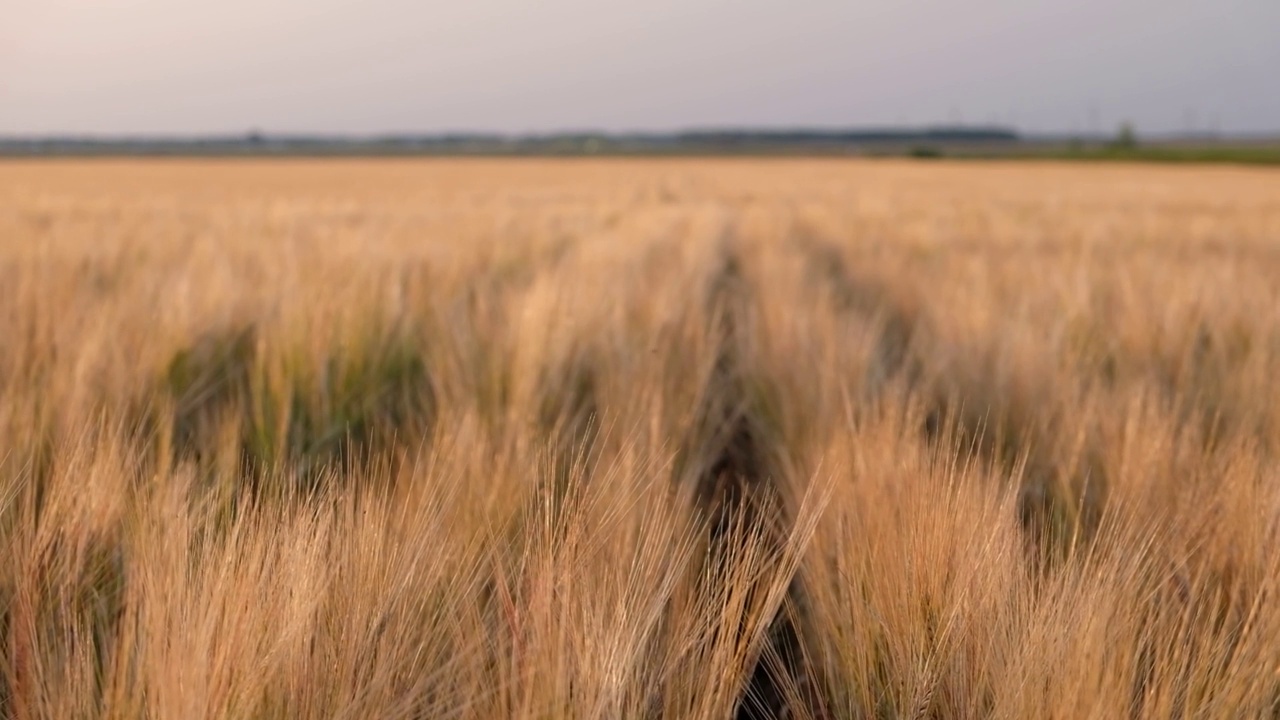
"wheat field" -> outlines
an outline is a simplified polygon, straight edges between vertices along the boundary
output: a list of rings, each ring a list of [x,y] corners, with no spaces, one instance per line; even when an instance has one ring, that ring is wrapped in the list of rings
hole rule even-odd
[[[0,718],[1175,718],[1280,717],[1280,174],[1266,169],[833,160],[181,160],[0,162]]]

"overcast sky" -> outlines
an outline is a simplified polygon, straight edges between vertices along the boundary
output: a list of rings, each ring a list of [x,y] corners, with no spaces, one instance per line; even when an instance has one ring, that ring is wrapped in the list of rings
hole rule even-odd
[[[1147,132],[1215,128],[1222,131],[1280,131],[1280,0],[685,0],[437,0],[0,0],[0,133],[195,133],[248,131],[357,132],[466,130],[657,129],[704,126],[931,124],[1001,122],[1034,131],[1111,131],[1124,118]]]

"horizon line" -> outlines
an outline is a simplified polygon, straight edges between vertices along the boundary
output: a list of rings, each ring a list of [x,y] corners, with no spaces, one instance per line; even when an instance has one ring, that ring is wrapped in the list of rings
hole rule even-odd
[[[194,132],[172,131],[150,132],[22,132],[0,133],[0,143],[191,143],[214,142],[328,142],[353,144],[404,141],[437,141],[542,142],[557,140],[639,140],[662,141],[756,138],[777,140],[944,139],[948,135],[1017,141],[1071,140],[1094,141],[1114,139],[1119,131],[1025,130],[1014,125],[994,123],[941,123],[931,124],[806,125],[802,124],[754,125],[693,125],[669,129],[623,129],[609,130],[586,127],[549,130],[507,131],[475,129],[349,131],[272,130],[256,127],[234,130]],[[1280,130],[1227,131],[1207,130],[1174,130],[1146,133],[1135,127],[1134,133],[1139,139],[1162,140],[1280,140]]]

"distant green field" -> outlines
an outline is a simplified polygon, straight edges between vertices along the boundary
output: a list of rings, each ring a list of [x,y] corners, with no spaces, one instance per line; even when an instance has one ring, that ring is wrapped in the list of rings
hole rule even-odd
[[[1158,140],[1125,144],[1099,138],[1071,141],[1064,138],[1021,138],[1014,134],[948,131],[925,132],[789,133],[708,133],[677,135],[560,135],[506,138],[498,136],[355,138],[204,138],[169,140],[127,139],[120,140],[72,139],[18,140],[0,138],[0,158],[7,157],[425,157],[800,157],[857,157],[935,159],[1018,159],[1269,165],[1280,164],[1280,139]]]
[[[1280,144],[1228,146],[1202,145],[1141,145],[1134,147],[1114,147],[1110,146],[1077,148],[1057,145],[1028,144],[993,150],[951,150],[943,147],[913,149],[908,155],[920,158],[991,159],[1039,159],[1096,161],[1175,163],[1211,163],[1248,165],[1280,165]]]

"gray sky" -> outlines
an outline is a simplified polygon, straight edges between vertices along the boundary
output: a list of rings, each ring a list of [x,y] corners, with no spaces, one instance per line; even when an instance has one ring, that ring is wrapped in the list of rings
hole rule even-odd
[[[1123,118],[1150,132],[1213,127],[1223,131],[1280,131],[1280,0],[788,0],[649,0],[625,3],[590,0],[0,0],[0,133],[185,133],[263,131],[354,132],[466,130],[655,129],[718,125],[846,125],[1002,122],[1037,131],[1111,131]]]

